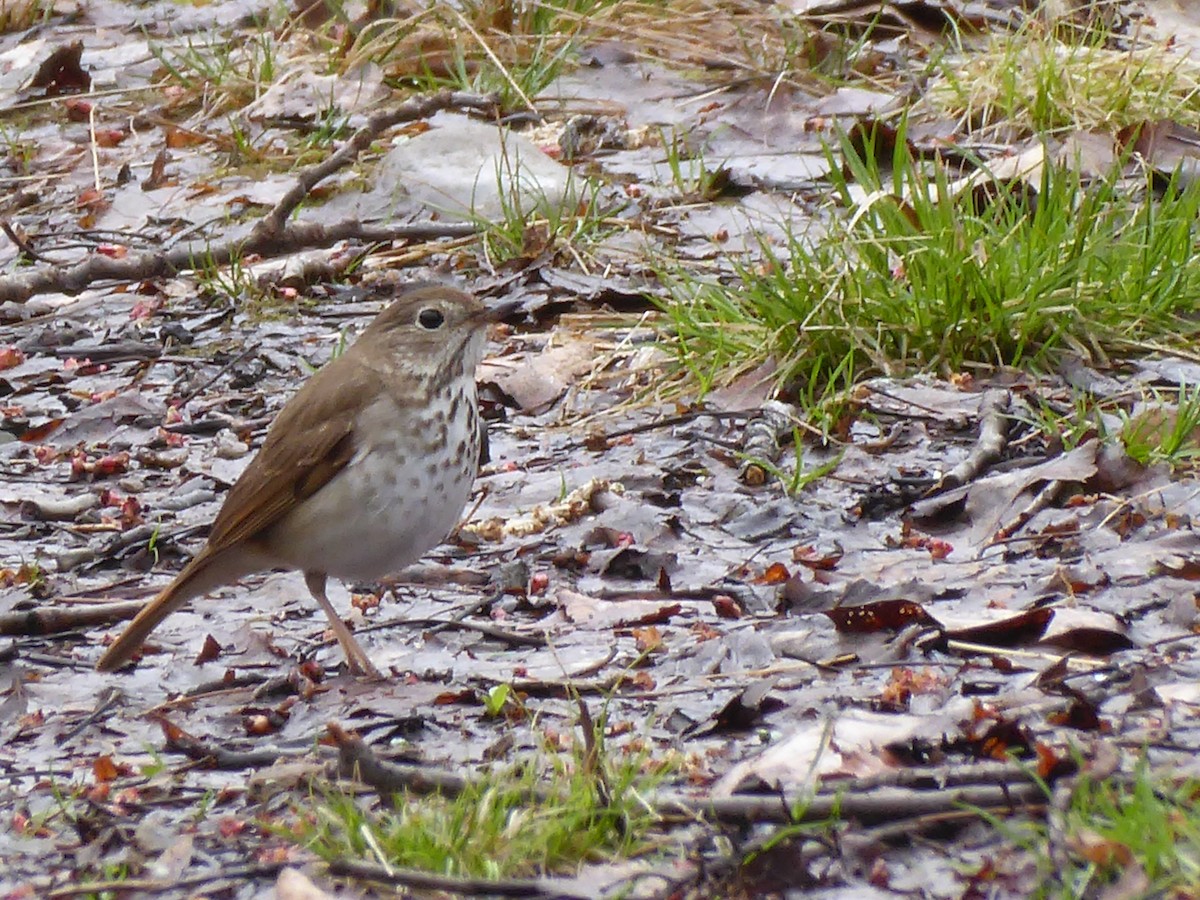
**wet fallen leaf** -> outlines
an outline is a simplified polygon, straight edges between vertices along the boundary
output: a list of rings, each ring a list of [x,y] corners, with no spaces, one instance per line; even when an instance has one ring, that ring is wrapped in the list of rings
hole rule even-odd
[[[793,548],[792,557],[793,561],[810,569],[818,571],[833,571],[844,556],[844,552],[840,547],[830,551],[824,552],[819,550],[811,545],[804,545]]]
[[[247,821],[233,817],[224,817],[219,821],[218,830],[221,836],[227,839],[239,836],[247,829]]]
[[[85,91],[91,86],[91,78],[81,65],[83,42],[78,41],[57,48],[44,60],[29,84],[29,88],[44,89],[44,96],[51,97],[63,94]]]
[[[975,751],[978,757],[1006,761],[1012,756],[1019,758],[1028,758],[1033,752],[1034,742],[1029,731],[1018,723],[1009,721],[997,721],[975,743]]]
[[[743,691],[734,697],[714,715],[711,729],[706,730],[702,729],[700,733],[724,733],[746,731],[756,726],[766,714],[786,708],[787,704],[776,698],[772,698],[767,694],[774,686],[773,681],[761,681]]]
[[[67,98],[63,104],[66,111],[68,119],[73,122],[87,122],[91,117],[93,106],[90,102],[79,98]]]
[[[119,769],[110,755],[105,754],[96,758],[93,762],[92,768],[93,774],[97,782],[110,782],[114,780],[121,774]]]
[[[740,605],[731,597],[727,595],[716,595],[712,600],[714,611],[719,618],[726,619],[738,619],[742,617],[743,611]]]
[[[1111,728],[1099,718],[1097,707],[1084,698],[1076,698],[1065,711],[1053,713],[1046,720],[1051,724],[1083,731],[1107,731]]]
[[[174,125],[166,125],[164,129],[164,138],[165,146],[170,149],[180,149],[192,147],[210,142],[211,138],[199,132],[193,130],[180,128]]]
[[[1190,557],[1175,556],[1158,561],[1156,565],[1157,571],[1179,578],[1191,581],[1200,581],[1200,557]]]
[[[654,653],[663,649],[663,638],[659,629],[654,626],[631,629],[639,653]]]
[[[906,711],[914,695],[935,694],[944,691],[947,682],[943,674],[933,668],[917,669],[906,667],[898,667],[892,670],[890,678],[879,695],[879,701],[885,708]]]
[[[635,688],[643,692],[650,692],[656,690],[657,686],[656,681],[649,671],[645,670],[639,670],[632,675],[629,679],[629,683]]]
[[[128,135],[124,130],[112,128],[95,129],[95,140],[98,147],[105,148],[110,148],[115,147],[122,143]]]
[[[754,579],[755,583],[773,585],[782,584],[788,581],[791,576],[786,566],[781,563],[777,562],[771,564],[761,575]]]
[[[921,605],[910,601],[893,599],[879,601],[859,606],[839,607],[824,613],[833,620],[838,631],[844,633],[872,633],[885,630],[895,631],[912,624],[920,624],[935,627],[940,627],[936,619],[929,615]]]
[[[948,639],[999,647],[1012,647],[1034,642],[1042,636],[1055,615],[1054,608],[1042,607],[994,621],[974,626],[947,629],[944,636]]]
[[[76,208],[82,210],[91,210],[93,211],[105,208],[110,202],[102,190],[93,187],[89,187],[80,192],[75,201]]]
[[[194,664],[199,665],[216,660],[223,651],[223,647],[213,638],[211,634],[206,635],[201,649],[194,661]]]

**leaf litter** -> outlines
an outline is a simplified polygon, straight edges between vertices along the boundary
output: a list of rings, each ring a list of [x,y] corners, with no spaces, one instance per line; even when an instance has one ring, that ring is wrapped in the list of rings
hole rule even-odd
[[[771,396],[771,366],[697,407],[675,392],[669,357],[648,341],[641,293],[657,291],[636,243],[709,267],[815,224],[810,207],[832,162],[821,139],[832,119],[884,117],[895,89],[763,87],[733,41],[708,57],[707,85],[691,80],[689,52],[668,42],[659,60],[601,43],[548,94],[566,106],[590,104],[622,129],[682,129],[693,165],[673,184],[670,137],[623,139],[582,154],[593,175],[621,186],[625,235],[581,255],[528,233],[534,251],[494,265],[463,247],[430,245],[403,263],[414,277],[455,277],[485,294],[526,297],[529,318],[495,333],[481,383],[491,424],[490,453],[464,527],[417,568],[385,586],[332,586],[332,598],[392,679],[364,684],[337,672],[338,656],[295,573],[267,574],[198,601],[163,624],[136,669],[100,678],[90,668],[113,625],[106,606],[150,596],[192,551],[284,398],[377,308],[387,289],[369,287],[397,249],[369,256],[364,284],[286,286],[200,271],[45,294],[5,305],[0,553],[0,622],[12,641],[3,653],[0,802],[12,827],[0,839],[4,896],[64,896],[81,881],[144,877],[152,891],[252,897],[272,883],[280,897],[310,875],[321,897],[332,882],[310,854],[274,830],[331,780],[330,722],[355,731],[375,758],[411,757],[430,771],[468,772],[541,746],[552,731],[574,745],[580,697],[604,704],[608,743],[683,760],[653,802],[663,815],[686,805],[694,828],[664,829],[667,852],[614,875],[599,863],[557,875],[560,893],[712,896],[823,889],[828,896],[862,896],[862,888],[958,897],[1003,854],[1000,837],[967,823],[937,851],[883,834],[889,822],[917,831],[965,803],[1022,806],[1041,798],[1011,755],[1051,780],[1112,750],[1150,748],[1161,765],[1188,768],[1197,747],[1194,683],[1198,490],[1185,471],[1134,463],[1098,438],[1056,447],[1028,425],[1041,403],[1070,404],[1072,384],[1105,385],[1111,374],[1080,363],[1068,376],[874,379],[863,387],[858,418],[839,442],[783,443],[773,466],[834,467],[796,492],[743,480],[746,424]],[[219,241],[244,234],[294,183],[294,172],[239,172],[230,120],[173,109],[142,44],[124,42],[130,25],[159,25],[166,8],[90,2],[89,14],[108,28],[73,54],[76,25],[38,44],[7,34],[0,52],[32,73],[3,81],[4,106],[80,86],[66,76],[76,68],[125,92],[75,112],[114,130],[112,140],[46,102],[15,135],[4,218],[22,241],[3,250],[7,275],[30,251],[62,263],[200,236]],[[289,78],[330,91],[262,93],[246,122],[270,148],[327,96],[352,118],[362,73],[320,82],[298,54]],[[972,456],[988,387],[1011,392],[1004,446],[957,486],[946,475]],[[815,821],[840,804],[843,845],[760,845],[779,821]],[[1148,358],[1117,374],[1117,385],[1193,385],[1194,361]],[[1178,122],[1141,151],[1164,169],[1193,152]],[[896,3],[876,25],[929,42],[941,32]],[[161,136],[171,145],[160,188],[119,181],[122,166],[148,173]],[[1005,896],[1027,896],[1033,876],[1018,861],[996,876]],[[119,125],[154,90],[166,100],[143,130]],[[176,35],[212,24],[212,7],[171,23]],[[484,697],[510,688],[509,715],[488,716]],[[603,302],[636,318],[588,316]],[[197,145],[171,137],[177,127],[204,134]],[[853,3],[838,14],[862,24]],[[726,64],[750,79],[729,83]]]

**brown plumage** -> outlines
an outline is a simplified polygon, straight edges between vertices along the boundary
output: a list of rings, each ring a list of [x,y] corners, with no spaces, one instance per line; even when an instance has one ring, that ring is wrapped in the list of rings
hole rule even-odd
[[[203,548],[172,582],[146,605],[96,663],[106,672],[126,663],[160,622],[190,599],[255,572],[276,568],[301,569],[311,592],[324,611],[355,673],[380,675],[324,595],[327,576],[370,580],[407,566],[444,538],[460,516],[478,465],[479,437],[474,372],[483,355],[487,325],[512,311],[514,304],[491,310],[467,294],[444,286],[427,285],[408,289],[373,321],[354,345],[311,377],[281,410],[257,454],[227,495]]]

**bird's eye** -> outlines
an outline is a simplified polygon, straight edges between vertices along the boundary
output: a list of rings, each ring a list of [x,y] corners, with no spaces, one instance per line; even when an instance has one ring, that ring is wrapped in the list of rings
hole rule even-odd
[[[423,328],[430,331],[435,330],[444,324],[445,318],[442,312],[435,308],[425,308],[420,311],[417,318],[418,324]]]

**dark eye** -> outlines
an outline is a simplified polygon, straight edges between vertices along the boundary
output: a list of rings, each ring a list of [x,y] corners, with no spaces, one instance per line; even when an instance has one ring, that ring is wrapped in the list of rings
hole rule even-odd
[[[441,326],[445,320],[443,313],[435,308],[425,308],[420,311],[417,318],[419,325],[423,328],[430,331],[435,330]]]

